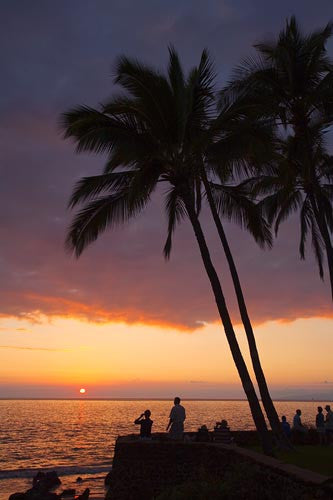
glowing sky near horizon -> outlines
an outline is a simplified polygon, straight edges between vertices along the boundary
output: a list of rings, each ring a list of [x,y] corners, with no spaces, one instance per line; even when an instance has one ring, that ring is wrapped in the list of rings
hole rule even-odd
[[[145,325],[128,325],[121,323],[94,324],[70,319],[55,319],[50,322],[43,317],[40,324],[32,324],[26,321],[1,320],[0,337],[10,339],[10,344],[0,346],[2,361],[0,381],[0,397],[10,396],[23,397],[29,395],[33,397],[77,397],[79,388],[85,387],[89,397],[167,397],[180,391],[184,397],[212,397],[218,398],[243,397],[238,378],[224,334],[219,324],[208,324],[192,333],[169,328]],[[333,319],[301,319],[290,323],[269,322],[256,327],[256,335],[265,373],[275,396],[285,398],[296,397],[315,398],[321,395],[329,396],[333,386],[331,366],[331,352]],[[247,347],[242,328],[237,326],[238,339],[248,361]]]
[[[123,53],[165,68],[168,43],[175,45],[187,68],[196,63],[203,48],[208,47],[215,61],[219,85],[227,80],[233,66],[250,53],[253,42],[276,35],[289,15],[296,14],[305,30],[312,30],[327,23],[332,16],[331,0],[267,2],[263,0],[213,0],[202,9],[201,0],[148,0],[139,4],[131,0],[90,2],[86,0],[21,2],[14,0],[1,5],[2,75],[0,89],[0,397],[78,397],[80,388],[86,388],[88,397],[172,397],[176,392],[189,397],[242,397],[243,393],[218,318],[214,301],[190,227],[186,221],[176,232],[171,260],[166,263],[161,256],[167,229],[161,191],[154,196],[150,208],[125,228],[106,234],[77,261],[64,252],[64,238],[71,216],[65,208],[73,185],[80,177],[101,172],[106,158],[89,155],[75,155],[73,145],[61,139],[57,125],[60,113],[77,104],[97,105],[114,91],[110,74],[116,56]],[[250,237],[231,224],[225,226],[242,281],[251,318],[254,323],[264,369],[275,397],[332,397],[333,365],[330,357],[333,350],[333,310],[328,280],[320,281],[309,244],[305,262],[298,257],[299,222],[296,216],[283,226],[271,252],[258,249]],[[233,320],[238,325],[239,319],[232,288],[219,243],[207,212],[203,210],[202,221],[214,262],[220,275]],[[239,324],[236,328],[242,347],[247,350]],[[333,58],[333,45],[330,41],[329,50]]]

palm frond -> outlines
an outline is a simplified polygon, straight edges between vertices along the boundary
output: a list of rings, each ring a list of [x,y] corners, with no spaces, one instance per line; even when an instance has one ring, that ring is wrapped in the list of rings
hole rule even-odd
[[[181,196],[177,189],[178,188],[171,188],[167,194],[166,199],[165,207],[168,219],[168,232],[167,239],[163,251],[165,259],[169,260],[170,256],[172,247],[172,237],[177,225],[187,214],[185,206]]]
[[[218,139],[210,146],[207,152],[207,158],[215,173],[221,180],[224,176],[225,169],[232,169],[238,178],[243,178],[255,170],[256,172],[260,171],[263,166],[267,166],[274,159],[275,153],[275,144],[272,126],[270,120],[254,120],[245,118],[243,119],[233,119],[228,123],[224,122],[223,129]]]
[[[133,202],[129,203],[129,191],[126,189],[115,194],[107,195],[90,202],[76,215],[69,229],[66,244],[67,248],[79,257],[85,248],[94,241],[108,228],[124,224],[143,210],[148,200],[147,198],[138,198],[135,205]]]
[[[106,151],[111,151],[113,146],[113,140],[112,133],[117,127],[117,121],[97,110],[86,106],[79,106],[62,114],[60,124],[60,126],[64,133],[64,139],[73,138],[77,145],[76,152],[87,151],[91,151],[97,153],[102,153]]]
[[[308,232],[312,225],[314,216],[310,201],[309,201],[308,197],[306,197],[301,208],[300,215],[301,232],[300,239],[299,250],[301,259],[305,260],[305,246]]]
[[[136,147],[137,152],[145,150],[149,141],[149,137],[144,132],[140,130],[136,121],[129,114],[120,116],[112,116],[91,108],[81,106],[63,114],[61,125],[64,131],[64,137],[73,139],[77,146],[75,150],[79,153],[83,151],[87,151],[100,154],[106,152],[111,155],[114,148],[119,145],[124,148],[130,146],[132,151]]]
[[[195,141],[197,135],[201,133],[203,129],[207,127],[207,123],[211,117],[211,111],[214,104],[214,84],[216,76],[213,65],[207,50],[203,50],[199,66],[191,70],[186,83],[187,93],[187,111],[186,126],[184,136],[187,143]]]
[[[324,223],[328,228],[331,233],[333,232],[333,216],[332,203],[333,187],[331,184],[329,189],[324,189],[322,185],[315,196],[317,204],[319,208],[321,217],[322,217]]]
[[[72,208],[78,204],[94,198],[99,195],[104,191],[118,191],[128,187],[136,172],[127,172],[115,172],[96,176],[84,177],[76,184],[73,191],[68,204],[68,208]]]
[[[312,219],[311,233],[312,237],[312,245],[317,263],[318,265],[319,273],[322,280],[324,276],[323,265],[323,252],[324,244],[318,227],[314,219]]]
[[[179,145],[181,145],[184,138],[187,114],[187,103],[186,82],[182,66],[181,65],[179,57],[173,46],[169,46],[169,55],[168,76],[173,96],[174,107],[175,107],[174,113],[175,119],[174,126],[177,132],[177,140]]]
[[[156,187],[158,181],[163,171],[163,164],[156,160],[149,160],[151,161],[139,162],[139,160],[136,164],[136,169],[135,174],[132,179],[130,186],[129,199],[129,205],[135,209],[136,204],[138,199],[148,199]]]
[[[211,182],[210,183],[211,190],[219,214],[229,220],[234,222],[242,228],[244,228],[250,232],[260,247],[271,247],[272,243],[272,239],[269,226],[261,214],[259,207],[250,200],[245,192],[238,186],[231,186],[221,185]]]
[[[279,227],[281,223],[285,220],[302,205],[303,197],[301,191],[297,190],[288,193],[281,191],[278,193],[280,197],[278,204],[279,206],[274,228],[276,234],[278,233]]]
[[[195,196],[196,214],[198,216],[200,214],[202,203],[201,180],[200,178],[195,180]]]
[[[174,47],[171,44],[169,47],[169,57],[168,72],[168,76],[172,90],[173,90],[174,95],[178,94],[179,90],[184,88],[185,84],[185,79],[181,63],[178,55]]]
[[[114,82],[122,87],[134,99],[139,103],[141,109],[144,109],[146,113],[149,113],[152,122],[157,129],[165,134],[170,134],[168,117],[170,112],[173,108],[172,103],[172,91],[166,78],[153,68],[143,64],[136,60],[123,56],[118,58],[115,67],[115,77]]]

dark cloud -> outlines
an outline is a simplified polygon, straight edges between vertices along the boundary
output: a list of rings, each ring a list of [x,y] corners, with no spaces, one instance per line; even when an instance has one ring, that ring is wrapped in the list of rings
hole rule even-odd
[[[70,106],[80,103],[97,104],[113,92],[110,75],[113,61],[118,54],[125,53],[163,66],[167,56],[167,45],[172,42],[179,50],[187,66],[195,63],[203,47],[207,46],[214,56],[221,81],[227,78],[232,66],[243,56],[249,54],[252,42],[277,32],[288,15],[296,13],[307,30],[323,25],[331,15],[331,1],[306,2],[302,1],[272,3],[261,0],[212,1],[207,4],[200,1],[98,1],[20,2],[14,0],[1,7],[2,29],[0,33],[0,45],[2,49],[2,71],[0,99],[0,146],[1,150],[0,215],[0,314],[38,320],[39,314],[73,316],[94,321],[116,320],[176,325],[185,328],[199,327],[201,322],[217,320],[216,308],[190,227],[186,223],[179,229],[171,262],[165,264],[162,255],[166,226],[160,195],[155,197],[151,206],[142,216],[122,230],[104,236],[77,261],[65,254],[63,244],[69,217],[65,207],[74,182],[81,176],[100,171],[104,159],[86,155],[76,156],[71,144],[63,142],[57,128],[60,113]],[[305,263],[298,259],[297,221],[293,221],[284,227],[273,251],[265,253],[256,248],[250,238],[228,224],[227,229],[243,283],[252,317],[257,322],[272,319],[290,320],[300,317],[332,315],[328,286],[320,282],[311,254]],[[220,248],[207,213],[204,220],[213,258],[222,274],[222,280],[231,309],[237,320],[236,307]]]

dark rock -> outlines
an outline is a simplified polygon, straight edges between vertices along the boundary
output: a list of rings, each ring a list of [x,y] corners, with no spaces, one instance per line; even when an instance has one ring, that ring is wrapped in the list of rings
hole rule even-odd
[[[49,489],[50,489],[57,486],[61,484],[61,481],[55,471],[51,471],[46,473],[46,479],[48,486],[49,484]]]
[[[79,495],[78,500],[87,500],[89,499],[90,489],[88,488],[86,488],[84,492],[82,493],[84,494]]]
[[[109,485],[111,482],[112,475],[112,471],[110,471],[105,478],[104,483],[106,484],[104,485]]]
[[[84,480],[80,477],[79,476],[76,480],[76,482],[81,482]]]
[[[26,492],[24,500],[58,500],[61,498],[55,493],[48,492],[46,491],[42,491],[35,488],[32,488]]]
[[[41,492],[35,487],[32,488],[26,491],[25,496],[26,494],[26,498],[31,499],[29,498],[34,498],[41,495]]]
[[[63,492],[59,495],[62,497],[70,496],[74,496],[76,492],[76,490],[72,488],[68,489],[63,490]]]
[[[49,472],[45,473],[40,470],[35,476],[32,481],[33,485],[31,489],[28,490],[24,493],[18,493],[12,494],[9,498],[9,500],[57,500],[61,498],[60,496],[55,493],[49,492],[49,490],[58,486],[62,483],[61,482],[56,472],[54,471]],[[74,492],[75,495],[75,489]]]
[[[42,492],[46,492],[60,485],[61,483],[60,479],[55,471],[50,471],[46,473],[39,471],[33,479],[33,488],[35,491]]]
[[[32,482],[33,486],[33,487],[37,486],[37,485],[40,481],[45,479],[45,473],[41,471],[38,471],[38,472],[34,477]]]

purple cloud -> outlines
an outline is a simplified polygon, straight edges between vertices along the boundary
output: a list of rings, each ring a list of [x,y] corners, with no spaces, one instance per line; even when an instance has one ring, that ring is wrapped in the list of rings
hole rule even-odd
[[[65,254],[63,243],[70,216],[65,207],[73,185],[79,177],[101,171],[104,159],[86,155],[76,156],[72,145],[62,141],[57,128],[58,115],[70,106],[80,103],[95,105],[112,93],[110,74],[112,61],[120,53],[127,53],[161,66],[166,62],[168,42],[173,42],[188,65],[193,64],[204,46],[210,48],[222,81],[227,78],[231,68],[243,56],[249,53],[251,44],[257,39],[278,31],[286,17],[292,13],[287,0],[282,0],[277,6],[258,0],[250,4],[244,0],[213,2],[203,11],[201,2],[156,2],[151,0],[139,6],[134,2],[109,2],[102,0],[97,5],[81,1],[46,3],[39,0],[27,6],[14,0],[2,9],[3,28],[0,37],[4,54],[1,83],[0,120],[1,173],[0,192],[0,315],[22,317],[38,320],[39,314],[76,317],[96,321],[146,322],[189,329],[200,327],[200,323],[218,320],[215,304],[191,229],[186,222],[178,231],[171,262],[164,262],[162,256],[166,225],[160,197],[156,196],[149,210],[125,228],[106,234],[77,261]],[[272,319],[287,320],[303,317],[332,315],[328,286],[320,282],[310,251],[306,263],[298,258],[298,222],[294,220],[284,226],[272,252],[260,252],[249,236],[227,224],[227,231],[239,270],[252,319],[257,323]],[[213,259],[222,277],[222,282],[233,317],[238,322],[237,308],[221,249],[209,216],[205,212],[203,221]],[[292,8],[307,29],[323,25],[331,14],[331,1],[323,0],[309,6],[297,0]]]

